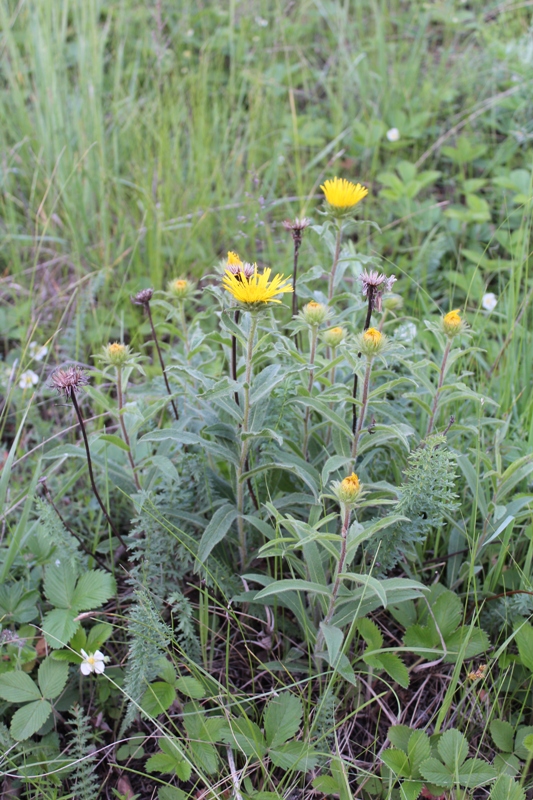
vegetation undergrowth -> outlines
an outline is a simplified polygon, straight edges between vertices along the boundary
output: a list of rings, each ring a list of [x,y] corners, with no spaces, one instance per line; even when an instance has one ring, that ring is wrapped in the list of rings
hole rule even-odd
[[[125,0],[9,0],[0,7],[1,47],[0,451],[0,725],[2,794],[24,798],[282,798],[480,798],[524,800],[532,790],[533,561],[530,224],[531,212],[531,10],[527,4],[356,2],[198,4]]]

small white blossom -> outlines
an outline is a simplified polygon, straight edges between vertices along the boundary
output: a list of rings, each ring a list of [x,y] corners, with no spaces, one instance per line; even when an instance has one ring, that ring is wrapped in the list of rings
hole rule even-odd
[[[408,321],[401,325],[397,328],[395,332],[395,336],[396,340],[407,343],[411,343],[416,338],[417,334],[417,328],[416,324],[410,321]]]
[[[20,375],[19,383],[19,387],[24,390],[29,389],[36,385],[39,381],[39,378],[37,374],[31,370],[28,370]]]
[[[386,133],[386,138],[391,142],[397,142],[400,138],[400,133],[398,129],[396,128],[390,128]]]
[[[28,349],[31,358],[37,361],[42,361],[48,353],[48,348],[46,345],[40,346],[35,342],[31,342]]]
[[[105,669],[105,664],[108,657],[104,656],[98,649],[95,653],[88,654],[85,650],[81,649],[81,653],[83,660],[80,666],[81,673],[86,676],[93,672],[97,674],[103,673]]]
[[[490,292],[483,295],[482,300],[482,306],[485,310],[489,311],[493,311],[497,304],[498,300],[495,294]]]

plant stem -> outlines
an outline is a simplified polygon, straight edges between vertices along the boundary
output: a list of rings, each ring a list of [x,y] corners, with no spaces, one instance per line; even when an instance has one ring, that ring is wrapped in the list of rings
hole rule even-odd
[[[295,316],[298,314],[298,302],[296,290],[297,275],[299,255],[299,252],[302,240],[301,231],[298,231],[298,235],[295,235],[296,231],[293,231],[294,252],[292,284],[293,291],[292,304],[292,315]]]
[[[65,528],[78,542],[83,551],[91,558],[92,558],[105,570],[112,573],[112,571],[101,557],[96,553],[91,552],[82,539],[68,524],[61,514],[54,502],[50,491],[46,483],[46,478],[41,479],[45,495],[48,502],[55,512],[61,523]]]
[[[433,429],[437,409],[441,390],[444,381],[446,366],[451,347],[451,339],[448,339],[443,355],[438,384],[434,399],[426,433],[426,438],[430,435]]]
[[[310,369],[308,385],[308,392],[311,396],[314,382],[314,368],[318,335],[318,326],[314,325],[311,329],[310,334]],[[307,460],[308,435],[309,437],[308,430],[310,415],[310,407],[307,405],[304,421],[304,435],[302,451],[303,458]]]
[[[350,508],[344,507],[344,512],[343,523],[341,533],[341,547],[338,561],[328,610],[323,621],[323,625],[329,625],[333,616],[335,605],[341,582],[341,575],[344,569],[347,551],[347,535],[350,523],[351,513]],[[324,637],[321,629],[319,631],[316,643],[315,650],[320,652]]]
[[[237,506],[238,514],[237,522],[238,526],[240,561],[240,567],[244,570],[247,560],[247,552],[246,533],[244,527],[243,511],[244,509],[244,487],[242,477],[246,469],[249,446],[250,439],[243,439],[241,443],[241,449],[239,465],[236,471]],[[244,405],[243,412],[242,433],[248,433],[250,405],[250,387],[254,339],[258,321],[257,315],[252,313],[250,325],[246,358],[246,366],[244,388]]]
[[[352,395],[354,402],[352,408],[352,432],[355,437],[357,427],[357,408],[355,402],[357,397],[358,385],[358,376],[356,372],[354,372],[353,390]],[[367,293],[367,299],[368,303],[367,308],[367,312],[364,325],[363,332],[367,330],[370,326],[373,307],[374,290],[374,286],[368,286]],[[361,358],[361,353],[358,353],[358,358]]]
[[[179,414],[174,401],[172,398],[172,393],[165,370],[165,366],[162,354],[155,329],[153,322],[151,311],[149,303],[146,303],[145,306],[148,316],[152,332],[153,339],[156,346],[157,351],[161,368],[167,391],[172,400],[170,400],[176,420],[179,420]]]
[[[82,414],[74,391],[70,396],[77,415],[83,438],[87,457],[88,468],[91,485],[95,496],[106,519],[113,533],[122,545],[127,549],[127,544],[115,527],[103,502],[99,494],[95,481],[92,466],[92,462],[89,445]]]
[[[232,378],[235,381],[237,381],[237,342],[236,335],[232,334],[231,368]],[[235,309],[234,319],[235,325],[239,325],[240,315],[240,309]],[[235,402],[238,407],[240,404],[238,391],[235,391],[234,396]]]
[[[340,255],[342,235],[342,223],[338,222],[338,226],[335,249],[334,257],[332,266],[330,274],[328,290],[328,305],[331,301],[333,296],[334,284],[335,275]]]
[[[138,491],[141,488],[131,450],[131,446],[125,423],[123,412],[123,401],[122,378],[122,371],[121,367],[117,367],[117,399],[120,425],[125,443],[128,447],[128,457],[132,471],[135,485]]]
[[[190,349],[189,344],[188,335],[188,331],[185,313],[185,305],[183,300],[179,302],[180,316],[181,323],[184,342],[185,353],[188,359]]]
[[[362,401],[361,410],[354,435],[353,440],[351,454],[351,458],[355,461],[357,454],[357,450],[358,442],[365,418],[367,409],[369,388],[372,365],[372,359],[367,357],[367,362],[364,379]]]

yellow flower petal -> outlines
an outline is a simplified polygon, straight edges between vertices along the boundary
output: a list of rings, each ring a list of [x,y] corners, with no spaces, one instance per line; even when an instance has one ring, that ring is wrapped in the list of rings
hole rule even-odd
[[[254,274],[248,278],[243,274],[234,275],[228,269],[225,273],[222,282],[225,289],[239,302],[250,305],[267,303],[271,302],[280,303],[281,301],[276,299],[276,295],[293,291],[292,286],[288,285],[285,277],[278,273],[270,280],[271,268],[266,268],[260,275],[256,268]]]
[[[350,209],[356,205],[368,194],[368,190],[360,184],[355,184],[348,180],[335,177],[334,179],[326,180],[320,188],[324,191],[326,202],[331,206],[337,209]]]

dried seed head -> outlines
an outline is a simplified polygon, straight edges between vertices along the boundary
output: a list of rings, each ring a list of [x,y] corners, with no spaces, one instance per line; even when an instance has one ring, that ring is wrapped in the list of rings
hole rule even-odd
[[[148,288],[140,291],[134,296],[130,298],[132,303],[138,305],[145,307],[148,306],[152,298],[154,290],[152,288]]]
[[[374,270],[370,270],[361,272],[358,278],[362,285],[362,293],[364,297],[372,297],[372,310],[382,311],[382,297],[384,292],[390,292],[397,279],[394,275],[388,278],[384,274]]]
[[[65,397],[70,398],[84,385],[88,384],[89,381],[82,368],[76,365],[72,365],[67,367],[58,369],[53,372],[50,379],[52,385],[60,394],[64,394]]]

